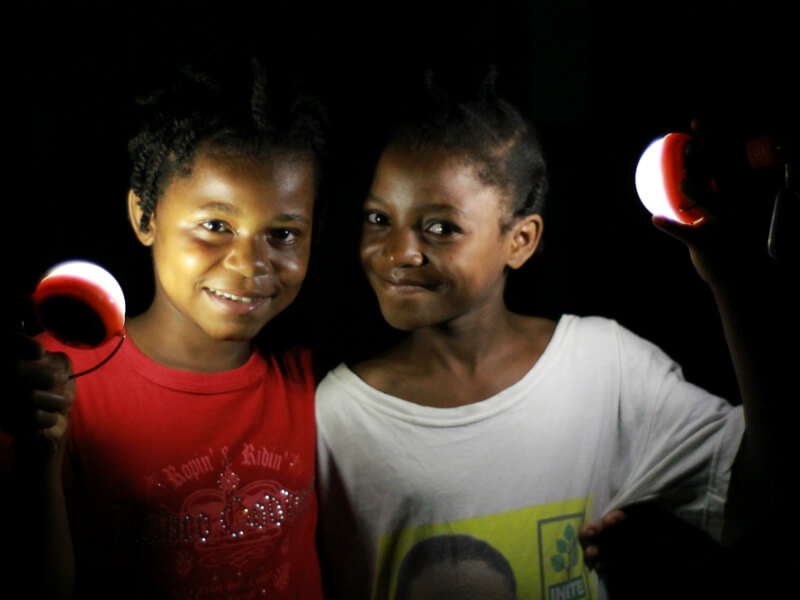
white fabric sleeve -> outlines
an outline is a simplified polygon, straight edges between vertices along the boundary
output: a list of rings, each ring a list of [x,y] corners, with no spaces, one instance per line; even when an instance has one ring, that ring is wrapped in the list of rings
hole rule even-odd
[[[722,537],[724,511],[732,467],[744,432],[744,421],[741,407],[736,407],[685,380],[679,366],[657,347],[617,325],[620,374],[619,434],[617,460],[622,473],[626,475],[611,502],[611,509],[656,498],[679,517],[702,529],[719,542]]]

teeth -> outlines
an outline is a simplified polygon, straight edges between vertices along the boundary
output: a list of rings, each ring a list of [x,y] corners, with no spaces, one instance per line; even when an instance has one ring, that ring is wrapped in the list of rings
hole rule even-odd
[[[239,296],[232,294],[224,292],[219,291],[211,288],[206,288],[210,292],[216,296],[237,302],[250,303],[254,302],[254,298],[250,297]]]

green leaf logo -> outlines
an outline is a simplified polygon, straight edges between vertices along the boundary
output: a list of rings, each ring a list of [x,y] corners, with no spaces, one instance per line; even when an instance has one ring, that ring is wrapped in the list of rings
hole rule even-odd
[[[581,557],[580,552],[580,548],[576,534],[576,530],[570,522],[565,527],[562,533],[562,537],[558,537],[555,542],[556,548],[558,553],[550,557],[551,564],[555,572],[565,572],[568,580],[572,575],[572,569],[578,565]]]
[[[552,567],[553,567],[554,571],[559,572],[563,571],[566,567],[565,559],[562,556],[557,554],[550,557]]]

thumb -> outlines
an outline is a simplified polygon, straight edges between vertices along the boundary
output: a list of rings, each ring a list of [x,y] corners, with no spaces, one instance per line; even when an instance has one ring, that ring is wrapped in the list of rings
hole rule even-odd
[[[652,217],[652,222],[655,227],[674,238],[690,246],[697,246],[707,237],[709,228],[711,227],[712,219],[707,215],[692,224],[688,224],[674,221],[665,217],[656,215]]]

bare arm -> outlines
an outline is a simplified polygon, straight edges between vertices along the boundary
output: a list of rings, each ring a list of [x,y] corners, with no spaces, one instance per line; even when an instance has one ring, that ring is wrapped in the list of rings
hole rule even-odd
[[[74,555],[62,483],[62,465],[70,408],[74,399],[74,381],[67,379],[72,367],[65,355],[46,353],[41,345],[30,339],[13,335],[6,347],[12,349],[13,362],[9,378],[11,385],[0,412],[0,424],[5,432],[13,437],[12,464],[8,489],[13,490],[5,500],[12,515],[11,526],[15,534],[10,538],[21,542],[12,557],[10,576],[19,579],[25,577],[24,587],[35,592],[34,597],[69,598],[73,590],[75,571]]]
[[[790,273],[799,266],[776,263],[767,256],[765,232],[763,247],[747,252],[750,245],[736,240],[736,235],[744,232],[743,228],[726,226],[711,218],[708,223],[695,228],[684,226],[658,218],[653,219],[657,227],[686,243],[697,271],[708,285],[715,299],[737,380],[745,416],[746,434],[734,467],[737,483],[759,494],[766,485],[773,493],[779,481],[778,475],[791,454],[788,445],[793,408],[789,403],[789,363],[797,333],[796,318],[791,309],[796,292],[789,290]]]
[[[753,508],[764,510],[783,498],[782,473],[791,472],[793,452],[793,426],[796,412],[789,380],[792,358],[796,356],[798,294],[791,284],[798,279],[799,265],[795,262],[778,262],[770,258],[767,251],[767,222],[760,219],[769,207],[777,189],[761,189],[740,183],[745,177],[739,176],[736,184],[729,184],[725,194],[712,194],[707,181],[685,181],[681,189],[701,206],[722,209],[720,217],[707,211],[703,222],[692,226],[679,224],[660,217],[652,218],[656,227],[686,244],[695,269],[708,286],[715,300],[736,376],[745,417],[746,432],[733,467],[732,488],[738,489],[728,506],[734,513],[739,509],[733,502],[739,501],[747,512],[753,514]],[[587,564],[614,561],[604,550],[603,534],[609,535],[621,519],[618,511],[598,522],[585,525],[581,539]]]

